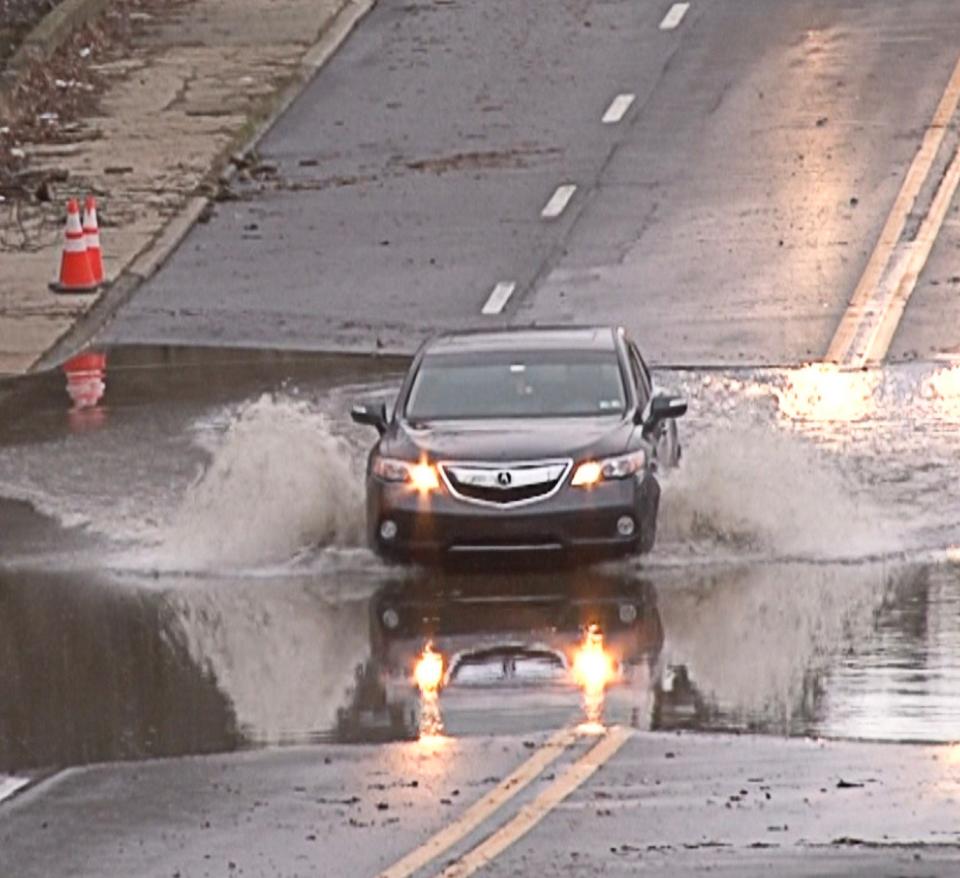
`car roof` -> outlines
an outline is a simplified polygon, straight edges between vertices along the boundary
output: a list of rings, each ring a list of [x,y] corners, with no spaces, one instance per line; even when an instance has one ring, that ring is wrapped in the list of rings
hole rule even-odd
[[[428,341],[424,350],[425,355],[478,352],[556,350],[615,351],[617,328],[610,326],[572,326],[568,327],[527,327],[445,333]]]

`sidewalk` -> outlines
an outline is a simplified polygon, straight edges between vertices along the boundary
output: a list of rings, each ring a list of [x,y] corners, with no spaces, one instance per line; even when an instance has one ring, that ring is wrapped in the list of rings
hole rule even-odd
[[[57,296],[47,289],[59,266],[65,198],[93,191],[98,197],[107,279],[128,290],[148,276],[204,210],[232,153],[247,143],[317,66],[370,4],[340,0],[155,0],[137,5],[128,54],[97,65],[94,72],[105,84],[96,114],[84,119],[69,144],[24,144],[31,171],[47,172],[49,201],[8,199],[0,204],[0,375],[25,372],[93,307],[97,296]]]

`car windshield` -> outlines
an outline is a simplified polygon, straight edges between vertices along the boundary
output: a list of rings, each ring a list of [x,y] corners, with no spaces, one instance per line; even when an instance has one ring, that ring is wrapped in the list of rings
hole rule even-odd
[[[478,355],[426,355],[416,376],[406,407],[408,419],[423,421],[435,420],[516,417],[573,417],[619,415],[625,411],[625,389],[618,359],[614,351],[551,351],[547,352],[508,352]]]

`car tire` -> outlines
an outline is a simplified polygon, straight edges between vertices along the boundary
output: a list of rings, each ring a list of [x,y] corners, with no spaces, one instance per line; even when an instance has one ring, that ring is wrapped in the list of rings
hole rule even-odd
[[[654,476],[648,475],[643,483],[639,507],[639,552],[643,554],[649,553],[653,548],[655,543],[660,495],[660,485]]]

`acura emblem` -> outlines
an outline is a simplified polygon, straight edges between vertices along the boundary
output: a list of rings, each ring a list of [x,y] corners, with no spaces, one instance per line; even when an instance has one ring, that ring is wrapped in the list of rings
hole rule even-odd
[[[510,472],[506,471],[502,471],[497,473],[496,479],[499,486],[505,488],[510,486],[512,482],[512,477]]]

